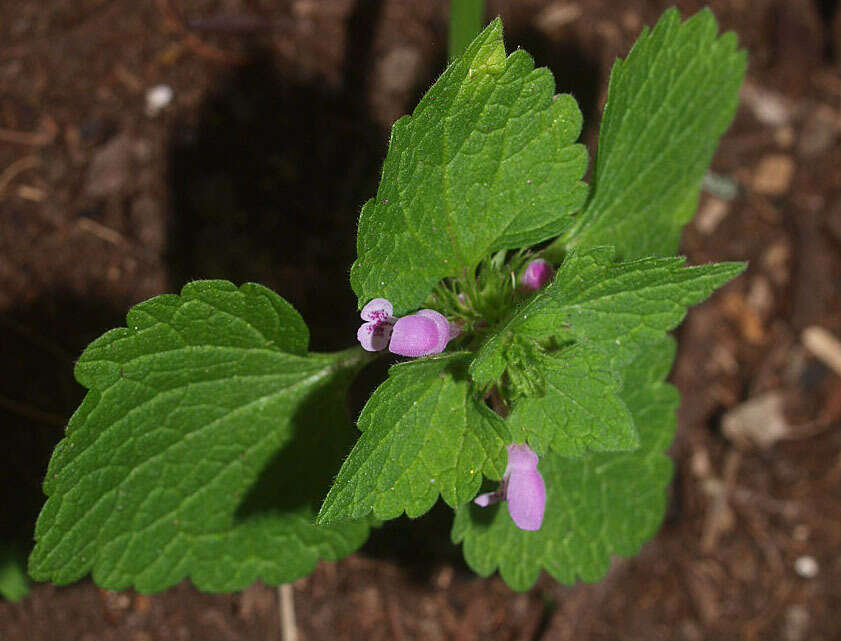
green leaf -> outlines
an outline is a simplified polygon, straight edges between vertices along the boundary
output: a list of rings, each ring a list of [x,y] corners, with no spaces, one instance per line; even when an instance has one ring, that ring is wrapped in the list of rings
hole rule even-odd
[[[25,563],[25,557],[13,542],[4,541],[0,543],[0,597],[14,602],[18,602],[29,594],[29,582],[24,569]]]
[[[504,504],[485,508],[470,505],[457,509],[452,532],[452,541],[463,544],[463,552],[468,565],[481,576],[488,576],[498,569],[505,582],[515,590],[527,590],[536,580],[542,568],[560,581],[571,585],[578,578],[590,582],[599,580],[607,572],[613,555],[631,556],[637,553],[642,543],[653,536],[663,517],[672,466],[664,451],[672,441],[675,424],[675,412],[679,399],[676,389],[663,382],[675,354],[672,338],[664,337],[654,343],[647,343],[627,369],[621,396],[639,427],[641,447],[632,452],[598,453],[584,459],[568,459],[553,453],[541,457],[539,467],[547,487],[546,513],[540,531],[528,532],[518,529],[512,522]]]
[[[463,56],[452,63],[411,114],[394,123],[377,196],[365,204],[360,215],[357,243],[358,257],[351,270],[351,283],[361,305],[376,296],[390,299],[398,315],[418,307],[440,279],[472,271],[480,261],[495,250],[529,246],[562,233],[573,223],[572,214],[580,208],[586,196],[586,185],[580,181],[586,169],[587,153],[582,145],[574,144],[581,130],[581,113],[570,95],[555,95],[554,79],[547,68],[534,69],[532,57],[520,49],[505,58],[501,21],[496,19],[469,45]]]
[[[677,249],[682,228],[696,212],[700,186],[719,139],[733,119],[746,66],[746,52],[737,49],[737,38],[731,31],[720,36],[713,13],[705,9],[683,23],[676,8],[664,14],[653,30],[644,29],[625,61],[618,59],[611,72],[607,101],[600,130],[591,195],[575,229],[570,231],[550,250],[550,255],[565,246],[585,248],[606,245],[616,246],[619,256],[626,259],[657,255],[672,255]]]
[[[471,377],[479,384],[496,380],[506,366],[504,350],[506,342],[512,334],[535,339],[556,336],[597,344],[617,354],[619,360],[633,355],[632,343],[640,339],[657,339],[680,323],[689,307],[704,300],[716,289],[745,269],[744,263],[723,263],[683,268],[684,257],[651,258],[615,263],[613,248],[598,248],[588,252],[569,254],[550,285],[517,310],[506,324],[482,346],[470,368]]]
[[[550,448],[557,454],[569,457],[583,456],[587,451],[615,451],[636,449],[639,445],[639,437],[630,412],[618,393],[623,383],[613,369],[606,353],[589,346],[577,344],[555,354],[542,356],[539,365],[543,372],[545,389],[541,396],[529,396],[518,399],[506,421],[513,434],[522,436],[539,455],[545,453]]]
[[[250,283],[238,289],[226,281],[200,281],[186,285],[179,296],[163,295],[132,308],[125,328],[110,331],[89,345],[76,366],[76,378],[90,390],[68,425],[66,436],[55,449],[44,486],[48,499],[38,519],[29,569],[33,578],[66,584],[92,571],[97,584],[114,590],[133,586],[141,592],[159,591],[189,576],[200,590],[235,591],[259,579],[271,583],[288,582],[308,573],[319,559],[333,560],[352,552],[367,538],[368,524],[356,521],[329,528],[315,528],[313,515],[334,471],[354,437],[343,399],[352,376],[367,358],[359,348],[336,354],[306,354],[307,330],[296,311],[272,291]]]
[[[404,363],[391,367],[388,380],[377,389],[364,408],[359,420],[359,427],[363,432],[344,464],[319,513],[318,523],[331,523],[343,519],[363,517],[371,512],[379,519],[395,518],[405,511],[409,517],[419,516],[431,508],[440,494],[449,505],[456,506],[470,501],[478,492],[483,473],[491,478],[501,479],[507,460],[505,446],[510,440],[505,423],[480,400],[473,396],[465,373],[470,353],[458,352],[446,356]]]

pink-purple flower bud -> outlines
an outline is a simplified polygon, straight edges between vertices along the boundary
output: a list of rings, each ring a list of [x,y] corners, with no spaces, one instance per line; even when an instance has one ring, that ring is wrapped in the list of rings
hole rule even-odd
[[[508,455],[508,462],[503,479],[496,491],[479,495],[473,500],[477,505],[484,507],[503,500],[507,501],[510,516],[518,528],[529,531],[540,530],[545,512],[546,495],[545,482],[537,469],[538,457],[527,444],[515,444],[507,447]]]
[[[550,263],[543,259],[537,259],[530,262],[520,277],[520,283],[524,289],[531,291],[537,291],[543,287],[553,278],[554,272]]]

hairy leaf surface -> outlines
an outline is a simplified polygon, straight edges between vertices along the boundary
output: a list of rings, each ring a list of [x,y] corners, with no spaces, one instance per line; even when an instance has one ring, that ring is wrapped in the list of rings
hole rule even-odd
[[[732,31],[719,36],[713,12],[705,9],[682,23],[677,9],[671,9],[662,16],[653,30],[644,29],[625,60],[618,59],[612,68],[607,98],[599,134],[591,196],[575,228],[567,233],[554,248],[616,246],[619,256],[625,259],[675,254],[683,227],[696,212],[701,183],[719,140],[733,119],[746,66],[746,52],[737,49],[737,38]]]
[[[518,399],[506,420],[512,433],[527,440],[530,446],[539,454],[544,454],[550,447],[554,453],[569,457],[579,457],[590,451],[609,451],[632,450],[639,446],[639,437],[631,414],[620,395],[622,382],[606,353],[583,344],[576,344],[556,354],[542,356],[534,365],[542,370],[544,391],[540,396],[528,396]]]
[[[505,344],[512,334],[535,339],[556,336],[602,345],[606,349],[620,355],[636,340],[643,338],[655,339],[677,326],[684,318],[688,308],[703,301],[716,289],[743,271],[744,263],[724,263],[685,267],[683,257],[641,259],[616,263],[613,248],[599,248],[586,252],[573,252],[569,254],[550,285],[519,308],[499,331],[489,337],[478,353],[470,368],[471,378],[480,383],[486,383],[499,377],[505,367]]]
[[[471,354],[460,352],[449,355],[400,364],[391,368],[388,380],[380,386],[368,401],[358,422],[363,433],[343,465],[318,517],[319,523],[329,523],[342,519],[362,517],[372,512],[379,519],[395,518],[405,511],[408,516],[416,517],[430,509],[440,494],[449,505],[456,506],[471,500],[478,491],[483,474],[491,478],[501,478],[506,464],[505,445],[510,441],[504,421],[472,394],[465,369]]]
[[[269,583],[288,582],[308,573],[319,559],[337,559],[355,550],[367,538],[368,524],[352,521],[322,529],[313,525],[316,507],[353,436],[344,401],[348,380],[366,359],[359,348],[329,355],[306,354],[307,330],[294,308],[270,290],[249,283],[238,289],[226,281],[198,281],[185,286],[180,296],[163,295],[136,306],[128,313],[127,328],[112,330],[90,344],[78,362],[75,376],[89,391],[52,456],[44,486],[48,499],[38,520],[29,571],[34,578],[66,584],[92,571],[95,582],[112,590],[133,587],[146,593],[163,589],[188,576],[203,591],[232,591],[261,579]]]
[[[358,257],[351,270],[351,283],[361,305],[376,296],[391,300],[398,315],[418,307],[440,279],[472,271],[480,261],[495,250],[527,246],[558,235],[573,223],[571,215],[582,206],[587,188],[581,181],[588,158],[584,147],[576,143],[582,124],[579,108],[570,95],[555,95],[554,79],[547,68],[535,69],[532,58],[520,49],[506,57],[502,37],[502,25],[498,19],[490,24],[429,90],[412,114],[395,122],[377,196],[366,203],[360,216],[357,240]]]

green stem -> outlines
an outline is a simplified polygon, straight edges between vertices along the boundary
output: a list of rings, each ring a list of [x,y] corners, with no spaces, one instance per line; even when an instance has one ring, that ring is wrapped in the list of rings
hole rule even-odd
[[[332,362],[335,370],[353,369],[358,370],[377,358],[384,355],[384,351],[376,352],[369,352],[363,349],[359,345],[355,345],[346,349],[335,352],[324,353],[310,352],[308,356],[312,358],[322,357],[329,362]]]
[[[448,57],[450,61],[462,54],[471,41],[477,36],[482,27],[485,10],[485,0],[450,0],[449,43]]]

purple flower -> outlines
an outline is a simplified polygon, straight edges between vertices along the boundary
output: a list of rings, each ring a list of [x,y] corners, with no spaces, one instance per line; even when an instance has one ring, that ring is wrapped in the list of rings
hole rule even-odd
[[[543,259],[537,259],[530,262],[520,277],[520,283],[523,288],[530,291],[535,291],[540,289],[552,279],[554,274],[553,269],[550,263]]]
[[[416,357],[439,353],[443,351],[451,337],[450,324],[443,315],[433,310],[423,309],[414,314],[400,318],[395,324],[389,348],[391,352],[403,356]]]
[[[460,330],[437,311],[426,309],[398,319],[393,318],[393,307],[387,299],[378,298],[372,300],[362,309],[361,316],[366,322],[357,331],[357,338],[364,349],[371,351],[378,351],[387,348],[393,353],[404,356],[416,357],[439,353],[443,351],[450,339],[457,335]]]
[[[521,529],[531,531],[539,530],[542,524],[545,510],[546,492],[544,480],[537,469],[538,457],[527,444],[516,444],[507,446],[508,462],[502,481],[496,491],[479,495],[473,500],[477,505],[484,507],[503,500],[507,501],[509,513],[516,526]]]
[[[360,314],[363,320],[367,321],[358,329],[357,338],[363,348],[368,351],[379,351],[385,349],[388,345],[396,319],[393,318],[393,307],[387,299],[381,298],[375,298],[364,306]]]

